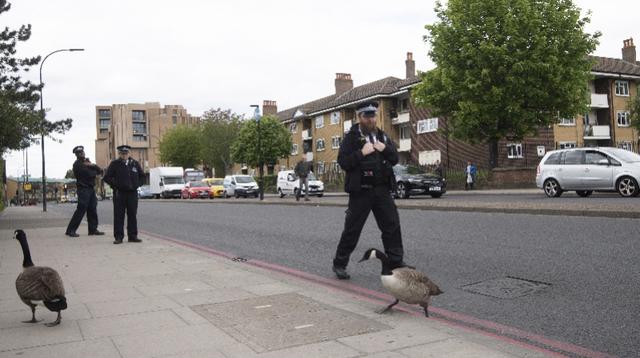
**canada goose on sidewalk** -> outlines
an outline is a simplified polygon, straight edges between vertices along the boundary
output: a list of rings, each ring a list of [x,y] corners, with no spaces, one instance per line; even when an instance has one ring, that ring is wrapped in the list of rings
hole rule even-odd
[[[386,254],[377,249],[371,248],[365,252],[360,262],[376,258],[380,260],[382,264],[382,268],[381,279],[383,287],[397,299],[385,308],[376,312],[381,314],[386,312],[401,301],[410,304],[417,304],[424,308],[425,316],[429,318],[428,309],[432,296],[440,295],[443,291],[423,273],[411,268],[405,267],[390,270],[389,260]]]
[[[51,311],[58,313],[57,319],[53,322],[45,324],[50,327],[57,325],[61,322],[61,315],[60,311],[66,309],[67,305],[63,283],[59,274],[53,269],[48,267],[34,266],[31,257],[26,235],[23,230],[15,230],[14,234],[14,238],[19,241],[23,252],[23,272],[16,278],[16,286],[17,292],[21,300],[32,309],[32,319],[23,323],[34,323],[38,322],[35,317],[36,304],[42,304]]]

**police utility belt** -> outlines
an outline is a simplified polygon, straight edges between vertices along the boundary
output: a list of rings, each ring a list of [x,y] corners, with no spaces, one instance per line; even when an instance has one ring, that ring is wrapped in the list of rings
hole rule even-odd
[[[375,159],[377,160],[366,160],[361,163],[361,189],[371,189],[377,186],[389,185],[389,175],[385,169],[384,171],[385,165],[383,160]]]

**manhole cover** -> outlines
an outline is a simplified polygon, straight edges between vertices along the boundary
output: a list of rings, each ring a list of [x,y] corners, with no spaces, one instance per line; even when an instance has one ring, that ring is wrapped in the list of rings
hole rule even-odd
[[[337,309],[296,293],[287,293],[278,295],[258,297],[239,301],[200,305],[190,307],[197,313],[238,340],[244,342],[258,352],[277,350],[295,346],[320,342],[340,338],[390,329],[389,326],[345,310]]]
[[[511,299],[528,295],[551,286],[551,284],[542,282],[507,276],[508,277],[494,279],[463,286],[461,288],[466,291],[482,295],[504,299]]]

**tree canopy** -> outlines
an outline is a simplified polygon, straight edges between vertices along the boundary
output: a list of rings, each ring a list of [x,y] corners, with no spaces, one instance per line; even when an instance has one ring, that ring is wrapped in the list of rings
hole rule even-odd
[[[630,116],[630,123],[632,127],[639,131],[640,131],[640,92],[638,92],[636,96],[630,100],[629,104]]]
[[[160,162],[168,164],[172,166],[180,166],[184,168],[194,167],[201,162],[201,135],[200,128],[196,126],[179,125],[165,133],[159,145],[160,153]]]
[[[287,157],[290,153],[292,144],[290,132],[283,125],[278,118],[271,116],[265,116],[260,119],[260,129],[258,132],[258,123],[254,120],[248,120],[243,122],[237,137],[231,148],[231,158],[237,163],[245,163],[251,166],[257,166],[261,163],[275,163],[279,158]]]
[[[234,113],[229,110],[223,110],[218,108],[206,111],[202,116],[201,135],[202,146],[201,151],[202,162],[206,167],[215,169],[216,176],[223,177],[232,164],[231,155],[231,146],[237,136],[243,120],[243,116]]]
[[[592,63],[588,55],[596,49],[600,33],[586,34],[583,27],[590,21],[589,14],[583,17],[571,0],[448,0],[445,5],[438,1],[435,10],[439,21],[426,27],[428,34],[424,37],[431,47],[429,55],[438,68],[421,75],[422,81],[413,92],[417,105],[431,107],[435,115],[447,117],[450,133],[455,137],[473,143],[492,143],[492,165],[495,165],[495,153],[499,139],[520,139],[535,132],[538,128],[557,122],[559,116],[568,118],[587,111],[589,101],[587,84],[591,77],[590,72]]]

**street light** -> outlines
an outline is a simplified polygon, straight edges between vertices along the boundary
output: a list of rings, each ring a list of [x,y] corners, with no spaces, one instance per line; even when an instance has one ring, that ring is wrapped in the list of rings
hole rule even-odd
[[[59,52],[65,52],[84,51],[84,49],[71,48],[73,49],[60,49],[52,52],[45,56],[40,65],[40,107],[42,119],[41,128],[41,141],[42,163],[42,187],[43,207],[43,211],[46,212],[46,186],[45,163],[45,143],[44,137],[45,133],[45,129],[44,127],[46,118],[43,106],[43,92],[42,69],[43,65],[47,58],[52,55]]]
[[[259,197],[261,201],[264,199],[264,190],[263,173],[262,152],[261,143],[260,120],[261,116],[260,114],[259,105],[253,105],[249,106],[255,108],[253,119],[256,120],[257,124],[258,148],[258,154],[259,176],[260,183],[259,188]]]

